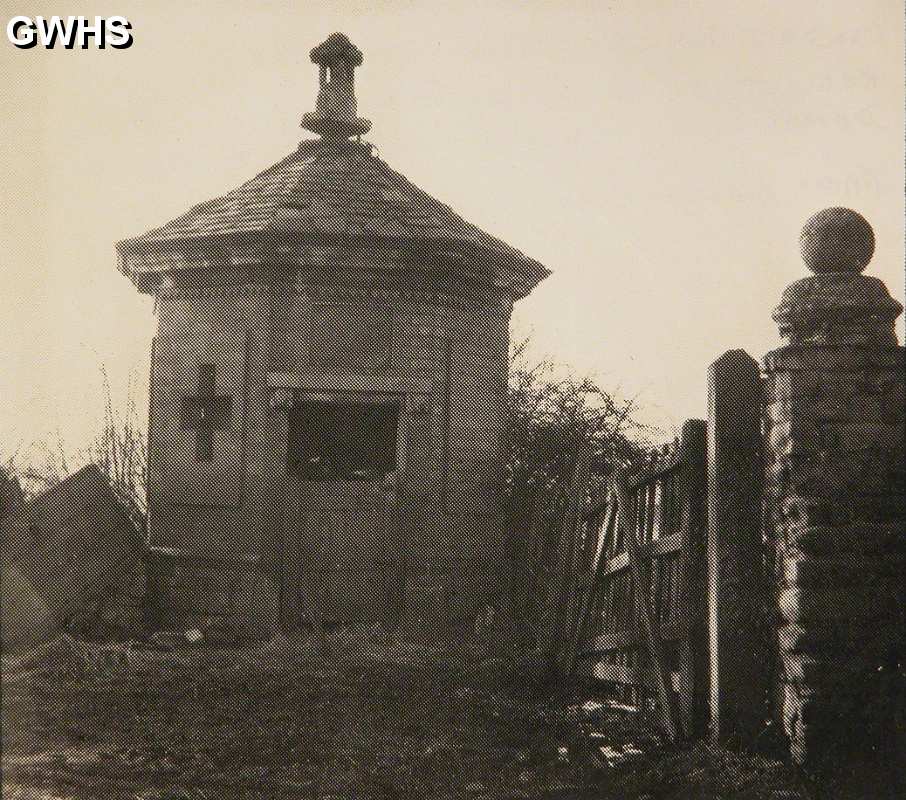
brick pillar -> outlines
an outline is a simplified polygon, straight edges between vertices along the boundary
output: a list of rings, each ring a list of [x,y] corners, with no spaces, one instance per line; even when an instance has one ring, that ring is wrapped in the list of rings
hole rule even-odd
[[[774,691],[777,722],[782,722],[795,762],[817,767],[854,754],[887,753],[886,760],[894,759],[900,682],[898,663],[904,658],[904,581],[906,542],[904,504],[904,349],[898,345],[893,326],[902,309],[880,280],[860,274],[874,253],[874,237],[870,225],[855,211],[832,207],[813,216],[802,231],[802,257],[814,274],[788,286],[773,316],[788,344],[766,355],[763,365],[766,406],[766,522],[773,553],[778,615],[777,662]]]

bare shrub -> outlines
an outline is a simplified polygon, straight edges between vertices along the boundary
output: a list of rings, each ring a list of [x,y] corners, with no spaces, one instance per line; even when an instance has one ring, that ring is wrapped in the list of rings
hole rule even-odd
[[[545,582],[544,575],[539,574],[555,552],[574,467],[580,451],[587,450],[591,456],[589,491],[593,494],[603,487],[612,471],[643,459],[650,449],[649,437],[655,430],[635,420],[636,399],[622,400],[592,379],[565,374],[550,361],[530,362],[528,357],[529,339],[524,339],[511,349],[506,436],[507,453],[504,498],[505,521],[508,538],[509,587],[511,611],[522,626],[530,630],[537,626],[542,598],[536,589]],[[531,532],[540,530],[541,552],[529,553],[526,548]]]
[[[18,478],[27,499],[31,499],[53,487],[86,464],[95,463],[108,478],[113,490],[128,512],[132,521],[144,537],[147,527],[147,500],[148,466],[147,437],[140,419],[134,388],[130,385],[129,398],[124,409],[114,409],[106,367],[102,367],[104,407],[101,427],[91,444],[83,450],[73,451],[68,447],[58,431],[54,442],[37,442],[28,447],[20,446],[0,463],[0,468],[8,476]]]
[[[104,385],[105,404],[103,426],[88,451],[88,461],[96,464],[109,479],[114,492],[127,509],[134,524],[145,535],[147,528],[148,449],[145,429],[140,423],[134,392],[130,391],[124,411],[114,411],[106,369],[102,369]]]

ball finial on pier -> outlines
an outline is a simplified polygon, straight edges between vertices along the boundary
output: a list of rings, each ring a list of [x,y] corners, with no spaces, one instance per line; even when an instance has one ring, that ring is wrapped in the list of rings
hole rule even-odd
[[[842,207],[831,207],[818,212],[807,221],[800,234],[800,248],[802,257],[807,267],[814,273],[841,272],[861,273],[871,260],[875,246],[873,229],[866,219],[856,211]]]
[[[815,214],[805,223],[800,236],[801,254],[807,266],[814,274],[796,281],[786,288],[773,314],[782,336],[793,346],[828,345],[876,346],[891,347],[897,345],[894,324],[903,309],[901,304],[892,298],[883,282],[875,277],[861,274],[872,258],[875,243],[872,227],[862,215],[848,208],[830,207]]]

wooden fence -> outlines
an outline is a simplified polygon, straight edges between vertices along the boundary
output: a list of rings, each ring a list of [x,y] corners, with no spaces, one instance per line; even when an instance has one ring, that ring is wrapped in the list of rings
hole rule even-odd
[[[630,508],[621,513],[616,490],[580,508],[574,527],[567,511],[560,547],[560,575],[566,575],[564,585],[550,588],[561,597],[558,609],[550,614],[552,627],[558,631],[560,671],[596,679],[614,699],[644,708],[669,705],[678,713],[675,735],[699,735],[707,724],[708,678],[706,512],[707,472],[706,449],[707,427],[703,420],[690,420],[684,425],[681,438],[648,465],[627,477],[625,495]],[[573,491],[582,496],[583,476],[580,463]],[[629,548],[630,526],[638,546]],[[644,594],[637,591],[637,582],[642,585]]]
[[[514,548],[513,605],[517,620],[536,633],[536,648],[562,676],[585,675],[616,699],[656,713],[669,740],[696,735],[708,729],[714,745],[749,747],[788,735],[795,760],[802,763],[822,751],[834,752],[853,730],[863,756],[887,752],[900,708],[890,702],[888,656],[901,628],[902,593],[885,588],[893,552],[886,537],[902,520],[902,438],[901,406],[903,353],[890,327],[903,308],[879,288],[877,314],[856,317],[832,297],[800,303],[790,287],[774,314],[788,343],[759,362],[740,348],[725,352],[708,367],[708,421],[688,420],[678,441],[657,459],[633,472],[620,471],[594,500],[589,485],[589,453],[575,453],[575,473],[568,493],[558,484],[555,497],[537,496],[523,549]],[[857,226],[867,224],[854,212],[830,208],[813,217],[802,235],[814,237],[816,220],[851,216]],[[829,348],[823,332],[842,315],[850,315]],[[836,668],[840,647],[851,650],[844,672]],[[871,603],[852,602],[852,592],[871,595]],[[842,586],[827,586],[829,574],[846,578]],[[846,549],[853,536],[859,541],[856,556]],[[607,473],[599,463],[594,480],[601,481]]]

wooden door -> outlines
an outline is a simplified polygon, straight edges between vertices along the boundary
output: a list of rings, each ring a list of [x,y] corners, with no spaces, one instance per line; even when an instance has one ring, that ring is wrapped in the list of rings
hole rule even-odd
[[[293,504],[298,538],[297,603],[304,623],[314,614],[333,624],[369,624],[385,620],[390,609],[398,550],[396,530],[397,476],[402,467],[401,404],[393,395],[308,394],[294,407],[290,423],[290,466],[297,502]]]
[[[300,521],[301,591],[311,591],[310,597],[325,622],[347,624],[379,622],[386,619],[395,554],[392,550],[394,510],[389,493],[381,485],[346,482],[322,484],[300,482]],[[300,597],[304,610],[306,597]]]

